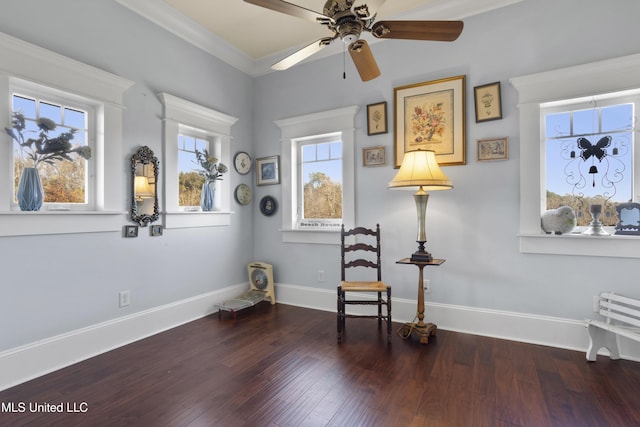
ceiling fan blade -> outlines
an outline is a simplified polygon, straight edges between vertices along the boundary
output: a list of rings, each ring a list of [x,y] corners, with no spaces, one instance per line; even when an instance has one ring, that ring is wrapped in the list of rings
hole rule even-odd
[[[318,22],[318,20],[325,21],[329,18],[322,14],[288,2],[280,0],[244,0],[245,2],[292,16],[312,21],[313,22]]]
[[[357,69],[362,81],[368,81],[374,79],[380,75],[380,71],[366,40],[360,39],[352,43],[349,47],[349,53]]]
[[[361,19],[367,20],[373,18],[385,2],[387,0],[362,0],[354,2],[352,6],[352,11]]]
[[[400,39],[438,41],[455,41],[461,33],[463,28],[463,21],[381,21],[374,24],[371,29],[372,34],[377,38]]]
[[[278,62],[270,67],[274,70],[285,70],[318,52],[331,43],[336,37],[326,37],[315,41]]]

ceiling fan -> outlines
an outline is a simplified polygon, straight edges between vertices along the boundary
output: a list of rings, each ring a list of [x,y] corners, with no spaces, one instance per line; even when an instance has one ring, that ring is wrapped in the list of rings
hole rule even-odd
[[[244,0],[245,2],[296,17],[313,21],[325,26],[333,32],[332,36],[322,38],[297,51],[270,67],[275,70],[285,70],[323,49],[335,40],[339,38],[348,46],[348,50],[362,81],[368,81],[380,76],[380,71],[366,40],[359,38],[363,32],[370,32],[374,37],[384,39],[402,39],[436,41],[455,41],[461,33],[463,28],[463,21],[385,21],[375,22],[377,10],[386,0],[327,0],[321,13],[281,0]]]

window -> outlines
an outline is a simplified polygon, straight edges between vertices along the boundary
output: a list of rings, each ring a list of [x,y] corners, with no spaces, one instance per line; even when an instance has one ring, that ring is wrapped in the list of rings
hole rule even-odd
[[[520,251],[526,253],[554,254],[640,258],[640,238],[627,236],[589,236],[578,234],[558,236],[544,234],[540,227],[540,215],[546,208],[546,166],[547,132],[545,124],[547,113],[552,121],[557,119],[561,122],[553,127],[568,133],[573,123],[572,138],[585,133],[585,122],[590,127],[587,138],[592,146],[596,138],[609,135],[609,131],[618,130],[615,135],[624,137],[627,118],[621,121],[614,120],[607,124],[608,107],[625,108],[620,106],[632,102],[630,98],[637,97],[640,91],[632,88],[640,88],[640,55],[636,55],[513,78],[509,81],[518,91],[520,167]],[[639,156],[640,151],[630,145],[633,160],[631,170],[635,176],[631,181],[631,195],[636,202],[638,197],[634,190],[637,178],[633,170],[640,165]],[[621,195],[628,193],[623,184],[619,184],[615,194]],[[631,144],[637,130],[627,129],[634,136],[628,139]],[[613,144],[607,148],[607,155],[613,155]],[[587,187],[589,182],[589,169],[586,170]],[[577,148],[576,157],[582,152]],[[617,154],[623,154],[620,146]],[[593,165],[599,169],[599,161]],[[556,132],[556,137],[563,132]]]
[[[342,158],[342,142],[338,133],[324,136],[317,136],[295,140],[299,167],[297,177],[298,184],[297,211],[297,229],[339,229],[342,222],[343,188],[342,183],[342,173],[343,169]]]
[[[13,154],[14,187],[12,203],[12,210],[19,210],[16,198],[17,184],[24,168],[37,166],[44,190],[44,199],[43,210],[53,209],[58,210],[84,210],[93,209],[95,189],[90,168],[93,163],[77,153],[86,148],[91,149],[90,140],[95,140],[88,127],[93,118],[92,108],[88,105],[62,99],[56,99],[51,95],[45,100],[21,92],[12,94],[12,109],[14,114],[20,114],[24,121],[25,128],[19,133],[27,140],[35,140],[44,134],[53,145],[70,138],[68,142],[73,149],[79,151],[69,154],[67,159],[41,153],[36,143],[21,145],[14,139]],[[38,126],[38,121],[46,120],[52,130],[42,131]],[[39,92],[46,93],[48,89],[42,88]]]
[[[178,135],[178,207],[188,210],[196,210],[200,205],[201,189],[206,179],[198,171],[196,152],[202,153],[207,152],[215,156],[215,150],[211,146],[211,140],[192,134],[182,133]]]
[[[0,57],[10,58],[0,75],[0,96],[6,100],[0,104],[0,117],[10,118],[13,108],[24,101],[14,99],[14,94],[24,98],[25,102],[39,103],[35,114],[60,112],[60,118],[55,120],[58,126],[83,129],[84,136],[76,133],[74,140],[90,146],[92,150],[91,160],[85,164],[84,195],[78,197],[87,203],[56,203],[61,209],[42,209],[38,212],[22,212],[15,208],[14,170],[12,161],[14,153],[10,138],[6,133],[0,148],[0,157],[7,161],[5,168],[0,168],[3,175],[0,181],[0,236],[7,236],[94,232],[117,232],[121,230],[123,214],[125,210],[124,193],[127,189],[124,177],[122,160],[125,155],[122,148],[123,116],[123,94],[134,82],[0,33]],[[86,120],[84,128],[80,123]]]
[[[162,92],[159,96],[163,104],[164,112],[164,133],[165,177],[164,200],[166,205],[165,228],[174,228],[230,225],[231,178],[227,172],[222,179],[215,182],[215,202],[213,211],[200,211],[200,191],[203,181],[187,183],[187,176],[200,167],[195,161],[195,150],[201,151],[205,149],[228,168],[230,164],[230,129],[238,119],[216,111]]]
[[[342,223],[353,227],[355,216],[354,187],[354,122],[358,107],[354,106],[275,121],[282,131],[282,195],[283,241],[295,243],[311,243],[340,244],[337,234]]]
[[[634,170],[633,153],[634,141],[635,105],[638,98],[624,94],[609,94],[595,97],[588,101],[573,100],[541,106],[542,119],[545,129],[545,171],[546,204],[543,209],[553,209],[565,205],[572,207],[576,213],[579,228],[587,225],[591,222],[590,205],[602,205],[601,220],[605,226],[615,226],[617,219],[615,207],[619,203],[633,201],[634,176],[640,176]]]

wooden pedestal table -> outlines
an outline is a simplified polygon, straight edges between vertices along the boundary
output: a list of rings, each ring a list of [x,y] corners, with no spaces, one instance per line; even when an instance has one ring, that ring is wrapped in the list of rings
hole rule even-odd
[[[395,262],[398,264],[405,264],[414,265],[419,268],[418,291],[418,322],[416,323],[412,322],[404,324],[399,331],[401,336],[404,338],[409,338],[409,336],[413,335],[418,337],[420,343],[424,344],[428,343],[429,336],[435,336],[438,327],[432,323],[424,323],[424,316],[425,308],[423,284],[423,269],[427,266],[438,266],[444,263],[445,259],[433,259],[430,261],[413,261],[409,258],[405,258]]]

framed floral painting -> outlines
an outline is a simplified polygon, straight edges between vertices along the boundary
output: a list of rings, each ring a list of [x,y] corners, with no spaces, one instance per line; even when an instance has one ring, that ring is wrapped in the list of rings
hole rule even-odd
[[[399,168],[405,152],[420,149],[434,150],[439,165],[466,165],[465,118],[465,75],[448,78],[394,88],[395,160],[395,168]]]

